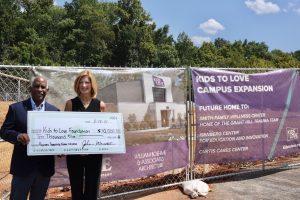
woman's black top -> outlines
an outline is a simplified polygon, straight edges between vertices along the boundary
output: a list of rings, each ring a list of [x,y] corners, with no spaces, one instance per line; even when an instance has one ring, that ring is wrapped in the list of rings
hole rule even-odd
[[[87,112],[101,112],[100,107],[100,101],[97,99],[93,98],[87,108],[86,109],[78,96],[76,97],[72,99],[71,98],[72,104],[72,111]]]

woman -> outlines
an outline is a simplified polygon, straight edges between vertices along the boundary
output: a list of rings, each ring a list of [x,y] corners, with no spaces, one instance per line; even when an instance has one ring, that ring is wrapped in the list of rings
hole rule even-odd
[[[99,192],[100,175],[102,160],[102,154],[91,154],[89,155],[67,155],[66,159],[70,182],[71,188],[72,200],[96,200]],[[65,107],[65,111],[84,112],[103,112],[106,106],[105,103],[96,99],[97,91],[97,85],[96,80],[93,74],[88,70],[84,70],[79,74],[75,80],[74,85],[74,89],[77,94],[76,97],[67,101]]]

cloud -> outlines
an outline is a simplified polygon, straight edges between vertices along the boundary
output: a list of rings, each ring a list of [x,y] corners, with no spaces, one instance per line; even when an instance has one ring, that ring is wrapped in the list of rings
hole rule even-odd
[[[271,2],[267,2],[266,0],[246,0],[245,2],[246,6],[252,10],[257,14],[263,14],[276,13],[280,11],[280,7],[278,5]]]
[[[289,2],[288,5],[289,8],[291,8],[295,7],[295,4],[291,2]]]
[[[156,23],[152,20],[150,21],[146,21],[146,24],[150,25],[154,25]]]
[[[289,2],[288,5],[288,9],[294,11],[292,12],[297,12],[295,13],[300,14],[300,9],[295,3]]]
[[[225,29],[224,26],[215,20],[213,19],[209,19],[209,20],[199,25],[199,29],[200,29],[206,33],[211,34],[216,34],[217,32]]]
[[[194,45],[199,46],[200,46],[204,43],[202,42],[211,42],[211,41],[210,37],[195,36],[194,35],[191,39],[194,44]]]
[[[298,12],[296,7],[297,5],[295,3],[291,2],[289,2],[285,8],[281,8],[282,11],[286,13],[291,12],[289,11],[293,11],[297,13]]]

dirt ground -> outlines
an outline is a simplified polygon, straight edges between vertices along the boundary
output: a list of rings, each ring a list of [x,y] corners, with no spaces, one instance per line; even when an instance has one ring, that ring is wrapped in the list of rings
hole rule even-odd
[[[190,199],[190,197],[183,193],[181,187],[176,187],[178,188],[167,189],[163,191],[159,190],[159,191],[155,190],[149,191],[140,192],[124,196],[120,196],[111,198],[109,199],[120,200],[186,200]],[[70,193],[70,191],[63,192],[62,189],[58,189],[57,188],[53,189],[49,189],[47,197],[46,200],[71,200]],[[206,199],[206,197],[199,197],[196,199]]]
[[[291,171],[279,169],[281,166],[294,165],[296,164],[300,166],[300,154],[286,157],[280,157],[268,162],[264,162],[265,170],[262,170],[262,162],[244,163],[239,167],[233,164],[232,165],[216,166],[212,165],[208,166],[210,171],[207,177],[219,174],[226,175],[222,178],[215,179],[209,180],[211,179],[204,180],[209,186],[211,190],[207,196],[200,196],[195,199],[215,200],[224,199],[223,197],[226,193],[228,199],[236,200],[249,199],[258,199],[253,197],[261,194],[250,193],[252,192],[248,188],[255,188],[266,195],[259,199],[264,199],[273,200],[272,195],[280,196],[281,195],[277,190],[265,189],[266,184],[274,185],[274,187],[286,187],[287,195],[291,195],[291,200],[294,199],[292,190],[289,193],[288,188],[294,187],[290,189],[300,191],[296,188],[300,188],[296,177],[291,178],[291,174],[300,172],[300,168]],[[164,188],[140,191],[129,194],[108,198],[103,199],[124,200],[186,200],[191,199],[188,195],[184,194],[180,185],[179,185],[168,188]],[[70,187],[52,188],[48,189],[48,194],[46,200],[71,200]],[[205,166],[201,165],[195,167],[195,171],[202,172]],[[254,172],[248,174],[241,171],[245,168],[247,168],[248,172],[252,171]],[[228,173],[236,174],[231,176],[226,177],[227,172]],[[237,181],[241,181],[242,188],[238,186],[241,185]],[[243,192],[247,195],[247,198],[243,196]],[[234,172],[242,172],[237,174]],[[264,179],[265,175],[268,179]],[[285,185],[289,182],[289,186]],[[276,175],[278,171],[279,175]],[[286,174],[280,174],[281,172]],[[117,187],[123,187],[122,185]],[[260,182],[255,181],[256,179]],[[245,190],[241,192],[240,190]],[[276,177],[280,176],[280,178]],[[282,184],[282,186],[278,185]],[[235,191],[239,190],[239,192]]]
[[[231,200],[257,199],[272,200],[280,200],[284,199],[295,200],[299,200],[300,190],[300,185],[299,181],[300,175],[300,157],[298,156],[290,159],[289,165],[271,168],[264,170],[259,170],[249,173],[242,173],[212,181],[209,185],[211,192],[209,192],[207,196],[200,196],[194,199],[203,200],[218,200],[222,199]],[[177,186],[169,189],[153,190],[134,193],[129,195],[110,198],[108,199],[119,200],[187,200],[191,199],[188,195],[184,194],[181,187]],[[50,190],[47,199],[48,200],[60,200],[58,199],[70,200],[70,192],[57,191],[52,194]],[[270,166],[274,165],[278,161],[274,161]],[[287,160],[283,158],[282,162],[286,162]],[[282,161],[278,159],[279,163]]]
[[[14,102],[5,101],[7,102],[1,101],[0,102],[0,124],[1,126],[5,118],[6,114],[8,110],[9,105]]]

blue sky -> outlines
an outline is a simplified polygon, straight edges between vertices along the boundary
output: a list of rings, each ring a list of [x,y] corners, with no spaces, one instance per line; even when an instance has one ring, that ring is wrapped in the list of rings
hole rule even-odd
[[[158,28],[168,24],[170,28],[170,32],[176,40],[179,33],[185,32],[191,38],[195,45],[200,46],[204,40],[214,42],[215,39],[219,37],[232,42],[247,39],[248,41],[265,42],[270,50],[279,49],[285,52],[292,52],[300,50],[300,0],[140,0],[145,11],[149,13]],[[55,0],[56,5],[63,5],[66,0]]]

